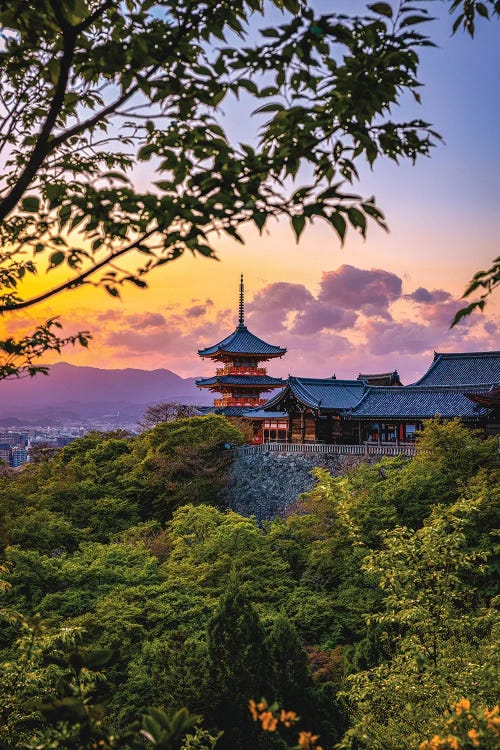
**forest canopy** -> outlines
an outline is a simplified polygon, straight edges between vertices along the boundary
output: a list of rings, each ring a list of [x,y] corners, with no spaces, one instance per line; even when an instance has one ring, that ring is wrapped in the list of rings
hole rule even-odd
[[[495,748],[498,743],[497,675],[499,666],[498,571],[495,535],[500,499],[500,470],[496,440],[484,440],[455,422],[428,422],[415,459],[388,458],[354,467],[338,478],[318,469],[315,487],[298,500],[294,513],[264,526],[224,508],[223,486],[228,467],[221,464],[210,495],[190,480],[210,466],[214,456],[205,450],[203,435],[218,433],[211,450],[218,450],[235,429],[220,416],[170,422],[134,439],[117,434],[87,436],[62,449],[56,458],[0,479],[1,554],[5,560],[1,606],[5,624],[0,633],[1,704],[0,741],[5,748],[87,748],[92,739],[102,739],[105,747],[135,747],[142,718],[164,750],[182,747],[254,750],[295,746],[298,736],[321,736],[307,745],[371,750]],[[176,476],[177,452],[190,445],[192,475]],[[165,481],[150,483],[158,456]],[[250,698],[261,721],[254,721],[247,705]],[[279,712],[283,709],[301,718],[298,724]]]

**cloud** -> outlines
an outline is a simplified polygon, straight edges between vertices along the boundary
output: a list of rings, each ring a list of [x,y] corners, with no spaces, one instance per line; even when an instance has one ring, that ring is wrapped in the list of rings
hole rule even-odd
[[[206,313],[206,306],[202,304],[198,304],[190,307],[185,310],[185,315],[189,318],[198,318],[202,316]]]
[[[314,298],[310,291],[302,284],[282,282],[276,282],[265,287],[256,294],[248,306],[250,312],[262,311],[269,312],[279,312],[283,310],[287,312],[300,310],[310,302],[314,300]]]
[[[498,331],[498,324],[491,320],[490,321],[486,321],[483,325],[484,329],[488,334],[493,335],[497,333]]]
[[[100,312],[96,314],[96,318],[100,321],[115,320],[121,319],[123,316],[123,312],[118,309],[107,309],[106,311]]]
[[[283,282],[276,282],[261,289],[246,306],[247,314],[247,324],[256,330],[267,330],[271,333],[284,330],[285,323],[290,313],[301,311],[316,298],[311,293],[303,284]]]
[[[442,289],[438,289],[430,291],[423,287],[418,287],[413,293],[405,295],[405,299],[421,304],[432,304],[444,301],[450,299],[451,295],[450,293]]]
[[[127,316],[126,320],[129,326],[133,329],[156,328],[166,326],[166,320],[164,316],[159,313],[146,312],[141,314],[135,314]]]
[[[357,314],[353,311],[331,306],[314,301],[308,305],[304,311],[298,314],[289,330],[292,334],[309,335],[328,329],[344,330],[353,326],[358,318]]]
[[[360,269],[350,265],[342,265],[336,271],[323,272],[320,284],[320,291],[317,299],[323,303],[372,315],[377,315],[387,318],[389,305],[402,296],[402,281],[400,277],[390,272],[380,269]]]
[[[410,354],[416,354],[432,350],[436,343],[436,333],[433,328],[413,321],[367,321],[364,326],[364,331],[366,338],[366,347],[370,354],[381,355],[393,353]]]

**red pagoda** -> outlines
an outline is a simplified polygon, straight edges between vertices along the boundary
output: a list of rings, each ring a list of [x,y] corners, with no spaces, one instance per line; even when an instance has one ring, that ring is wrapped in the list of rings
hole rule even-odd
[[[249,331],[244,322],[244,284],[242,275],[240,280],[239,313],[238,326],[230,335],[215,345],[198,351],[199,357],[207,357],[224,365],[217,369],[214,377],[200,379],[196,381],[197,387],[209,389],[213,392],[220,393],[221,397],[214,399],[214,411],[230,416],[239,416],[251,409],[265,404],[268,398],[261,398],[262,394],[286,385],[282,379],[268,376],[265,367],[259,367],[260,363],[286,354],[286,349],[271,345],[259,338]]]

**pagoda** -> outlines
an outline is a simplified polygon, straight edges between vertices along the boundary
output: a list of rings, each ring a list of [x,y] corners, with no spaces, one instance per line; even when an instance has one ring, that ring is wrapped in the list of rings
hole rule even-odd
[[[282,379],[268,376],[265,367],[259,367],[260,363],[283,356],[287,350],[267,343],[250,332],[244,323],[244,288],[243,275],[241,275],[240,285],[238,326],[230,335],[215,345],[197,351],[200,357],[209,358],[224,365],[217,369],[214,377],[198,379],[195,384],[201,388],[207,388],[222,397],[214,399],[214,408],[217,412],[233,416],[242,415],[250,409],[266,404],[267,398],[262,398],[262,394],[286,385]]]

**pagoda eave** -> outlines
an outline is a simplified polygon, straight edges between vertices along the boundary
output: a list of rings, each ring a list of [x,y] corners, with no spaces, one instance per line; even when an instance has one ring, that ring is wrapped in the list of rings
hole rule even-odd
[[[286,354],[287,350],[285,349],[277,353],[266,353],[266,354],[242,352],[236,352],[220,349],[212,353],[205,353],[205,350],[198,350],[198,355],[203,358],[207,358],[216,361],[225,358],[235,358],[239,357],[248,359],[252,358],[258,361],[266,361],[270,359],[279,358],[283,357]]]

